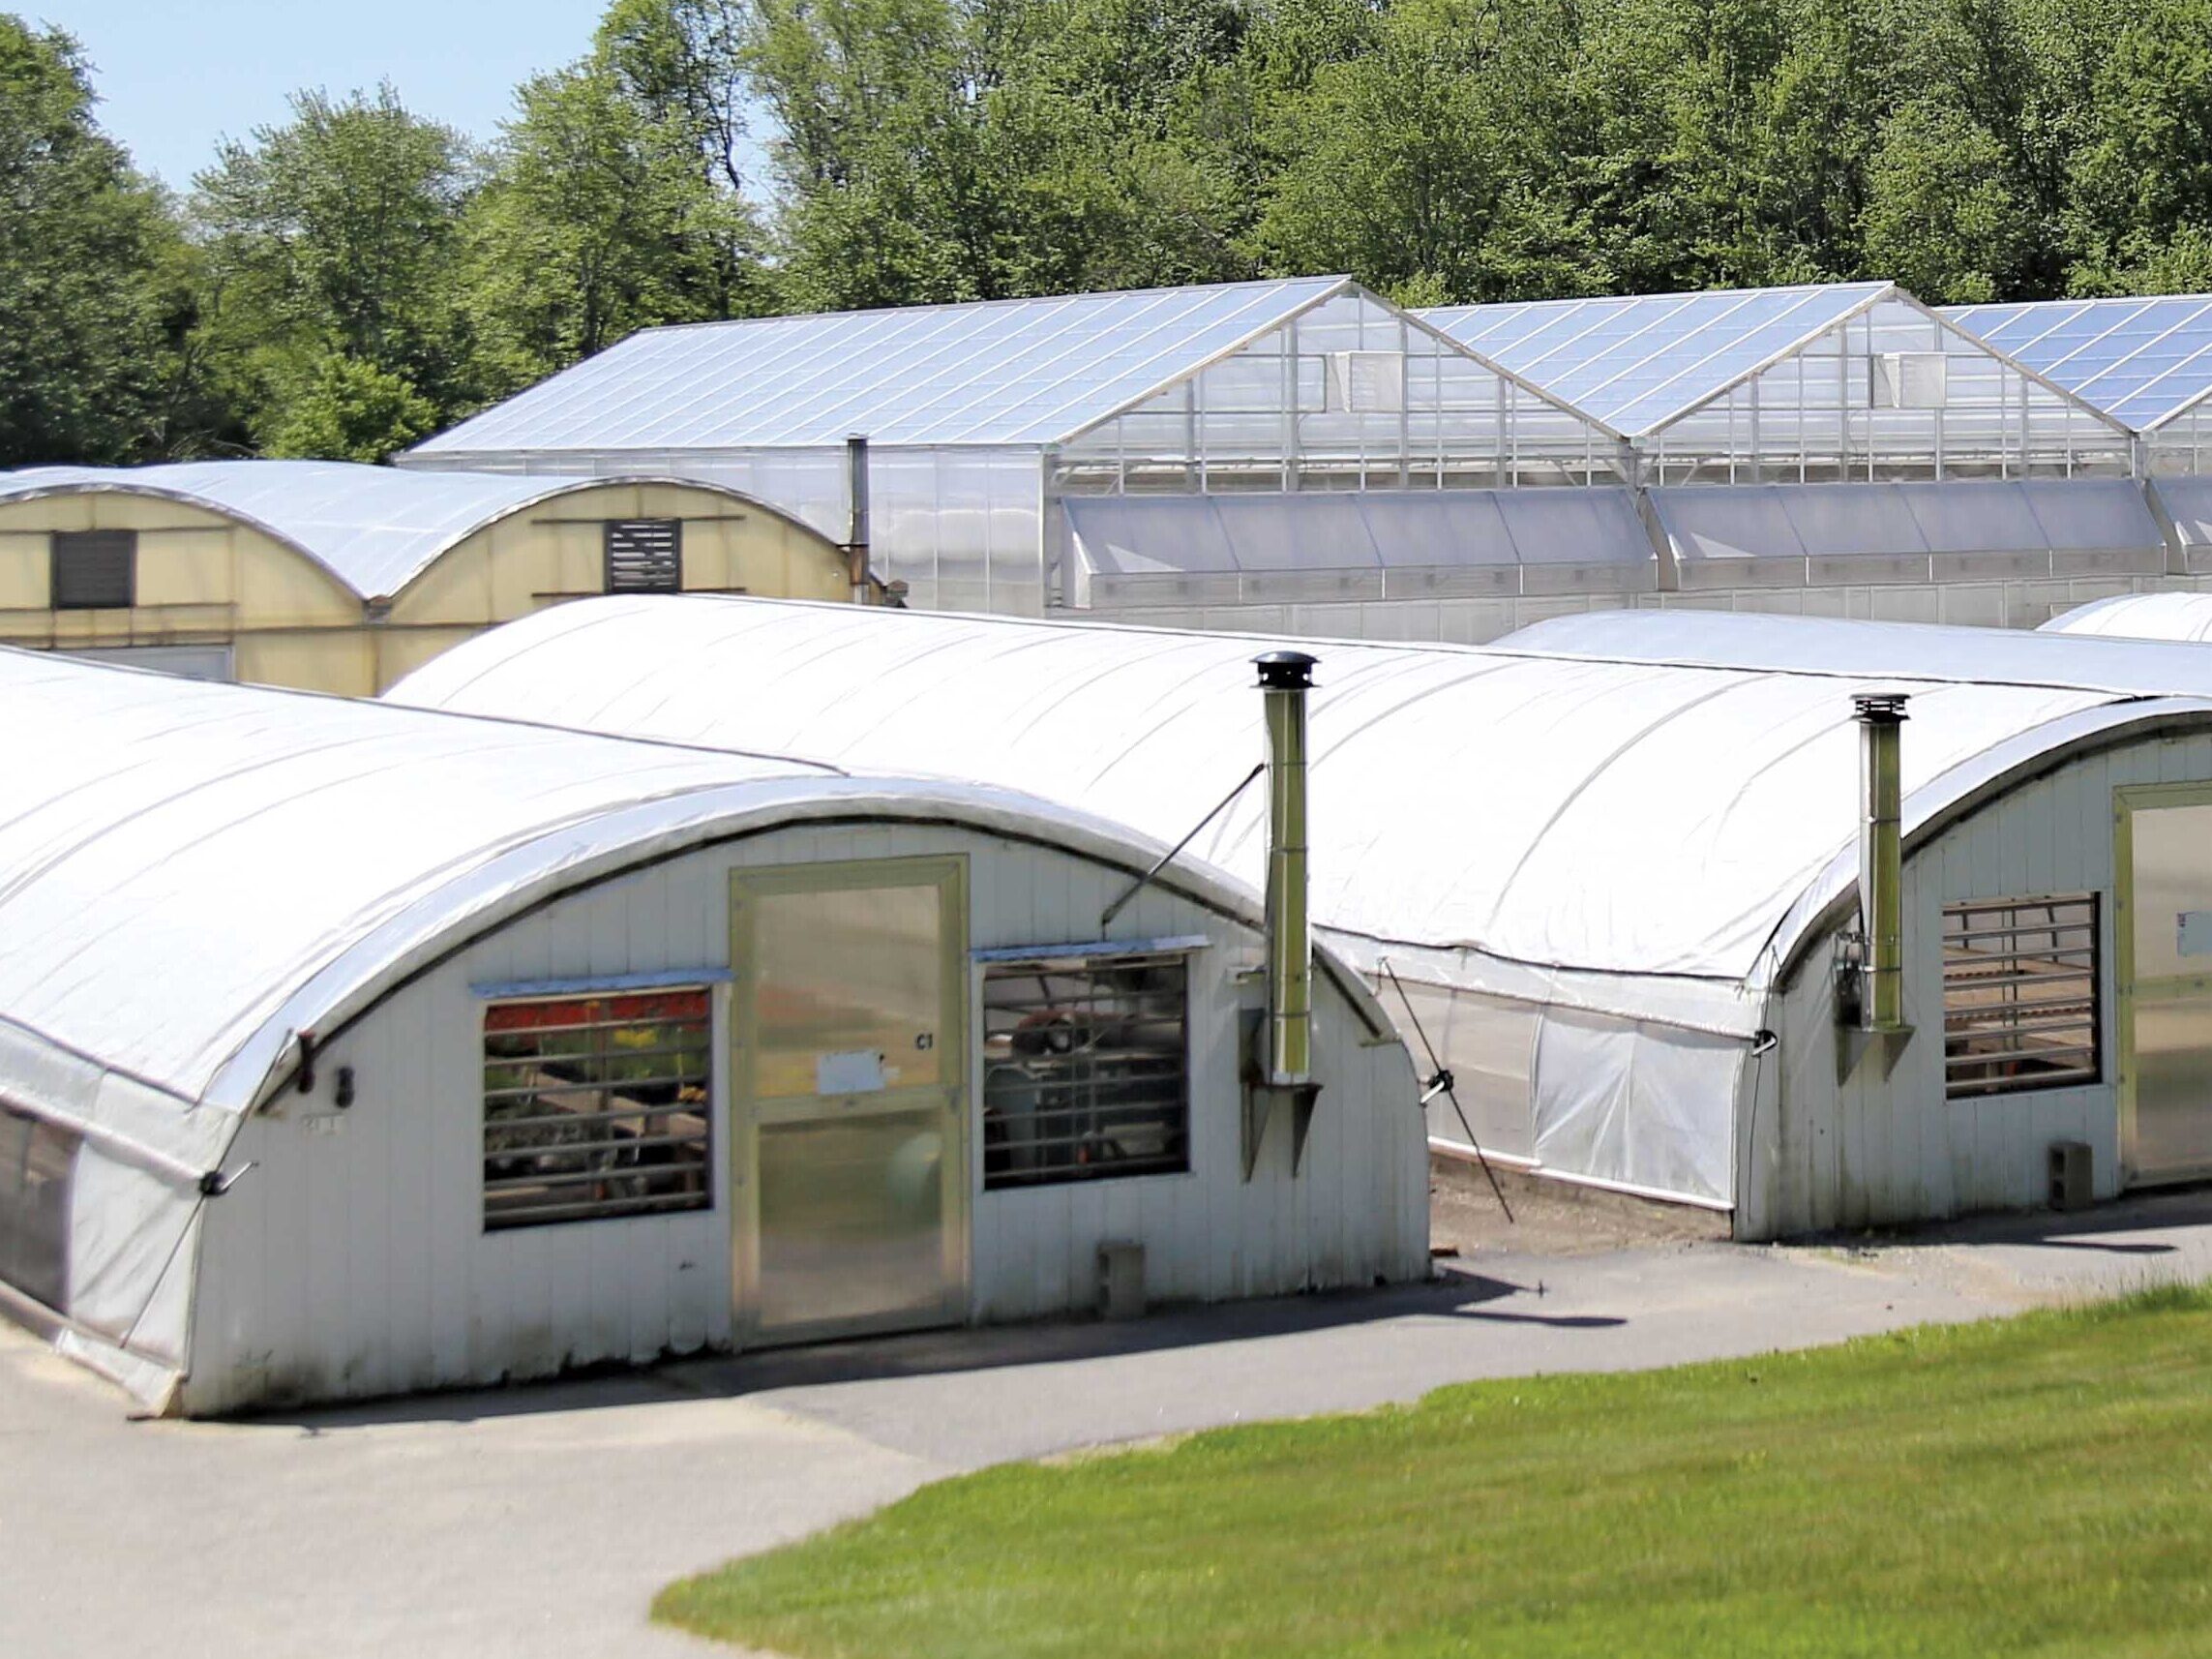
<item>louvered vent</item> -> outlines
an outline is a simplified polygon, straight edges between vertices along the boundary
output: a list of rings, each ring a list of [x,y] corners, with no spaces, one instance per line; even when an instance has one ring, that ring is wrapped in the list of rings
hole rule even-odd
[[[681,521],[673,519],[610,521],[605,525],[606,591],[610,593],[674,592],[681,591]]]
[[[135,531],[128,529],[54,532],[51,537],[51,608],[58,610],[92,609],[130,609],[135,603]]]

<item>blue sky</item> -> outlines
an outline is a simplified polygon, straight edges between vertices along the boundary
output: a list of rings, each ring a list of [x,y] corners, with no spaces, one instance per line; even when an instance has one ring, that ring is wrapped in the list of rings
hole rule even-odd
[[[130,148],[138,165],[182,191],[211,160],[220,136],[245,137],[254,127],[284,119],[286,94],[301,87],[321,85],[339,93],[391,79],[409,107],[485,138],[509,111],[513,86],[535,71],[558,67],[583,53],[607,0],[0,0],[0,7],[76,35],[95,65],[102,126]]]

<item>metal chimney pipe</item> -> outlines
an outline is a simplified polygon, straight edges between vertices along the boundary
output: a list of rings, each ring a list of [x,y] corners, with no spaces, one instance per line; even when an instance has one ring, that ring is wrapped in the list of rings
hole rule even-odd
[[[1903,954],[1901,844],[1901,733],[1907,695],[1895,692],[1854,693],[1855,716],[1861,728],[1862,820],[1860,841],[1859,901],[1865,944],[1862,971],[1861,1025],[1869,1032],[1899,1032],[1907,1029],[1903,1008]]]
[[[848,531],[844,548],[847,558],[852,601],[861,605],[870,601],[870,513],[868,438],[862,435],[851,435],[846,441],[846,469],[849,504]]]
[[[1268,1010],[1265,1082],[1276,1086],[1305,1085],[1311,1072],[1311,950],[1308,905],[1308,852],[1306,761],[1306,695],[1312,684],[1316,658],[1295,650],[1277,650],[1255,658],[1265,704],[1270,795],[1270,834],[1266,894],[1268,945]]]

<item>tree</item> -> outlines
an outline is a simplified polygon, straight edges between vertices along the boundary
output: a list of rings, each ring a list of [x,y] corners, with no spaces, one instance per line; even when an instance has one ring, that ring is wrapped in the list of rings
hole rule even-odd
[[[157,453],[169,437],[175,360],[169,349],[170,327],[184,300],[174,280],[182,254],[173,215],[162,192],[135,173],[124,151],[97,128],[88,68],[74,39],[58,30],[33,30],[12,15],[0,15],[0,465],[67,461],[122,462]]]
[[[1571,40],[1567,7],[1493,0],[1403,0],[1378,20],[1371,48],[1316,69],[1305,91],[1288,97],[1267,138],[1281,160],[1256,238],[1271,269],[1295,273],[1343,271],[1408,300],[1475,299],[1589,291],[1604,285],[1585,226],[1557,187],[1559,159],[1549,137],[1561,124],[1562,58]]]
[[[1929,303],[1983,303],[2016,290],[2033,242],[2033,220],[2008,182],[2008,154],[1992,134],[1956,105],[1910,104],[1882,125],[1879,146],[1869,169],[1868,197],[1864,216],[1864,257],[1868,268],[1892,278]]]
[[[2186,251],[2212,231],[2212,0],[2152,0],[2137,9],[2107,51],[2095,75],[2084,141],[2074,155],[2070,218],[2077,257],[2068,278],[2075,292],[2122,292],[2144,286],[2151,270],[2176,265],[2168,247],[2181,243],[2180,267],[2193,266]]]
[[[238,390],[257,439],[331,429],[296,405],[324,398],[333,385],[361,383],[363,367],[422,402],[439,422],[471,407],[475,400],[458,293],[460,214],[475,184],[475,158],[458,133],[408,112],[389,84],[338,102],[319,90],[294,96],[290,122],[223,145],[216,165],[198,175],[192,211],[204,255],[203,328],[211,354]]]
[[[480,378],[494,395],[533,381],[644,326],[758,313],[769,303],[759,227],[741,193],[736,152],[743,134],[727,10],[679,0],[625,0],[610,16],[593,52],[575,66],[525,82],[493,157],[490,179],[468,213],[467,311],[478,341]]]

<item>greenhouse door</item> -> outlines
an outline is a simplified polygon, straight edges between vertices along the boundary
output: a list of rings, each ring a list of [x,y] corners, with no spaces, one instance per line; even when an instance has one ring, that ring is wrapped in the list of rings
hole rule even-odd
[[[2186,1180],[2212,1173],[2212,786],[2176,785],[2119,790],[2117,818],[2119,995],[2123,1177],[2131,1186]]]
[[[735,967],[733,1151],[735,1320],[741,1342],[777,1342],[956,1322],[966,1315],[969,1247],[965,1144],[967,1004],[965,860],[935,858],[786,867],[732,875],[732,960]]]

